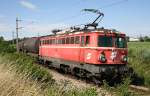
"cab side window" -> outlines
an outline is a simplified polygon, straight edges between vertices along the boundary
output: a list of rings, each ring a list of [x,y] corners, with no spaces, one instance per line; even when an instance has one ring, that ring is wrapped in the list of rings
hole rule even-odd
[[[90,36],[86,36],[86,39],[85,44],[87,44],[85,45],[90,44]]]

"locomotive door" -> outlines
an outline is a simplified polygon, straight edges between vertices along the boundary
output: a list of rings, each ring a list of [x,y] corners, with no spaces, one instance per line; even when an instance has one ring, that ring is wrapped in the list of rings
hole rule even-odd
[[[86,53],[86,48],[84,47],[87,47],[89,43],[90,37],[91,36],[86,35],[88,36],[84,35],[86,36],[81,36],[81,43],[80,54],[79,58],[80,56],[80,63],[85,63],[86,58],[85,54],[86,56],[85,51]]]
[[[81,36],[80,51],[79,59],[80,63],[84,63],[84,52],[85,48],[84,50],[85,44],[85,36]]]

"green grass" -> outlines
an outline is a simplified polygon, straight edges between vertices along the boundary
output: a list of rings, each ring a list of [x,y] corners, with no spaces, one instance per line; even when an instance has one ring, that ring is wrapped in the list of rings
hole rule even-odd
[[[6,64],[11,64],[11,66],[15,66],[17,73],[28,74],[28,76],[29,76],[34,80],[40,81],[43,82],[49,82],[53,81],[52,76],[49,72],[47,72],[44,68],[40,66],[35,64],[35,58],[33,58],[29,56],[23,55],[25,54],[12,53],[8,53],[6,54],[0,55],[3,60],[9,62]],[[13,63],[8,63],[11,62]]]
[[[133,68],[138,75],[142,77],[144,77],[145,81],[145,83],[144,81],[145,86],[149,86],[150,88],[150,42],[129,42],[128,45],[129,49],[128,53],[129,51],[129,66],[133,67]]]
[[[128,45],[128,50],[129,62],[129,66],[133,68],[135,72],[138,76],[139,77],[145,78],[144,79],[144,85],[150,87],[150,42],[129,42]],[[123,82],[123,83],[120,84],[113,87],[111,87],[104,82],[104,84],[103,88],[111,92],[112,93],[113,93],[117,96],[136,96],[141,93],[135,92],[137,93],[131,92],[129,91],[129,87],[131,80],[131,78],[125,78]]]
[[[122,83],[118,84],[112,87],[110,87],[106,81],[104,81],[104,85],[101,87],[103,88],[106,90],[110,93],[113,94],[113,96],[137,96],[137,95],[135,95],[135,93],[134,92],[130,92],[129,87],[131,81],[130,78],[125,78],[123,79]],[[138,93],[137,93],[138,94]],[[104,96],[105,96],[105,95]]]

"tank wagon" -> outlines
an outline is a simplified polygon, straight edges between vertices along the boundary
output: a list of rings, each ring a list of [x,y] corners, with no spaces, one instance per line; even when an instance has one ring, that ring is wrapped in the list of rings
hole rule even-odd
[[[30,38],[26,38],[19,42],[19,50],[25,52],[25,53],[29,53],[38,54],[39,52],[39,39],[40,41],[39,37],[34,37]]]

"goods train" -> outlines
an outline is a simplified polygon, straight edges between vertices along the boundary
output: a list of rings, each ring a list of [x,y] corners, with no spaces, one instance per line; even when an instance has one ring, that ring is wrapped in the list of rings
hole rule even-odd
[[[92,24],[88,24],[83,28],[81,28],[73,27],[66,31],[58,30],[54,30],[52,35],[37,37],[30,38],[22,40],[19,44],[20,51],[24,51],[23,52],[37,55],[40,63],[45,64],[50,67],[52,67],[57,68],[66,73],[71,73],[77,76],[85,78],[91,78],[94,82],[99,83],[101,79],[102,80],[108,80],[112,81],[123,76],[128,73],[127,60],[128,59],[127,54],[127,45],[126,36],[125,34],[120,32],[116,32],[115,30],[110,30],[102,28],[97,28],[97,23],[93,22]],[[102,12],[99,17],[103,15]]]

